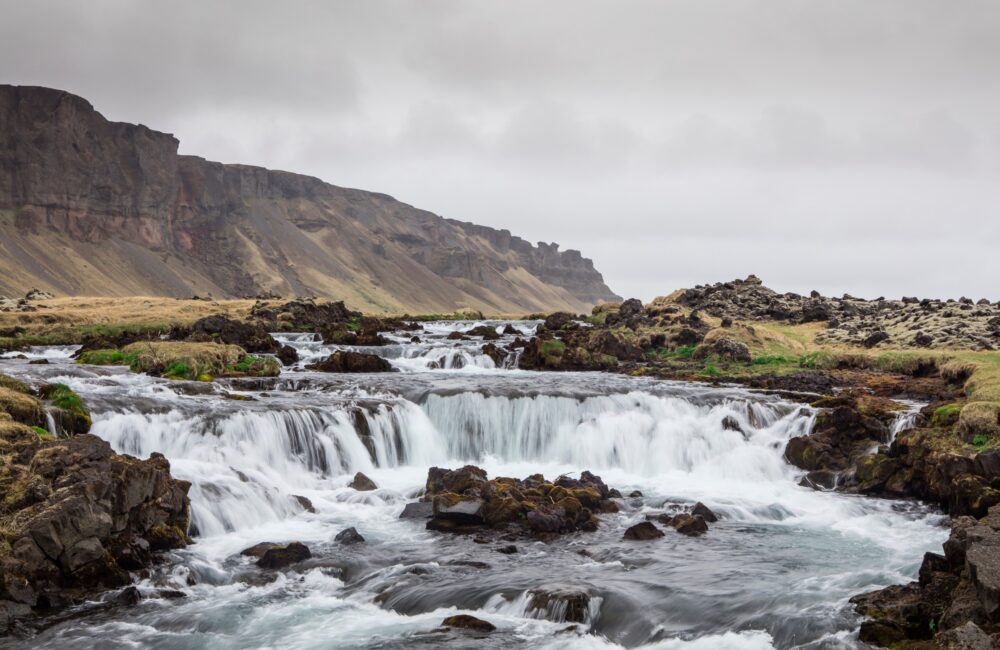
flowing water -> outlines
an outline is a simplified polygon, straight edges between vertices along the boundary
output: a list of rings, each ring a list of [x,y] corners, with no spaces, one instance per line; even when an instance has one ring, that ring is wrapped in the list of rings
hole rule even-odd
[[[34,381],[63,381],[82,395],[94,414],[93,432],[121,452],[143,457],[161,451],[171,462],[173,474],[191,482],[193,545],[176,553],[138,586],[148,598],[131,608],[85,604],[18,646],[187,649],[288,648],[854,648],[859,621],[846,601],[853,594],[914,578],[924,551],[938,549],[947,535],[941,514],[919,505],[800,488],[801,473],[781,458],[786,439],[809,432],[815,415],[808,408],[751,391],[592,373],[539,373],[515,370],[513,354],[499,368],[476,341],[449,340],[447,334],[482,324],[442,322],[390,336],[391,345],[368,349],[385,357],[401,372],[376,375],[335,375],[304,371],[301,366],[332,351],[308,333],[279,335],[300,351],[302,362],[276,379],[232,380],[206,384],[162,380],[111,368],[72,365],[71,349],[37,350],[51,365],[4,359],[0,370]],[[599,532],[568,535],[548,544],[520,540],[517,554],[500,554],[494,545],[427,531],[422,521],[398,518],[405,504],[418,495],[430,466],[452,467],[478,463],[492,476],[571,475],[590,469],[624,494],[639,490],[644,496],[623,499],[620,513],[603,516]],[[704,502],[721,516],[703,538],[673,534],[647,543],[622,541],[624,529],[669,504]],[[314,558],[271,581],[238,551],[257,542],[306,542]],[[567,624],[565,607],[532,608],[529,591],[540,588],[584,591],[590,598],[583,624]],[[498,626],[486,639],[439,628],[443,617],[469,612]],[[332,541],[337,533],[352,525],[368,540],[365,544],[345,546]],[[346,486],[359,470],[380,486],[374,492],[358,492]],[[183,592],[183,598],[159,598],[163,588]],[[723,427],[726,417],[736,419],[742,432]],[[306,512],[297,496],[309,498],[316,512]],[[513,322],[524,335],[535,323]],[[507,322],[489,321],[500,331]]]

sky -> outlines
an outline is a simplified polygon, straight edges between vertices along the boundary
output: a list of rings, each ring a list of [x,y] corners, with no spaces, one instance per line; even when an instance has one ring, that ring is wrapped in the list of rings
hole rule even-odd
[[[510,230],[530,241],[553,241],[591,257],[614,291],[647,300],[675,289],[756,274],[776,290],[895,297],[1000,297],[1000,4],[993,0],[765,0],[530,0],[340,0],[336,2],[49,0],[0,2],[0,83],[52,86],[84,96],[109,119],[140,123],[178,136],[182,153],[309,174],[338,185],[378,191],[444,216]]]

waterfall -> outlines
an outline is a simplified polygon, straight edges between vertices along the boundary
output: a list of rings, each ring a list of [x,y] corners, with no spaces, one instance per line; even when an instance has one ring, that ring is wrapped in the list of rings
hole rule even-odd
[[[898,434],[914,427],[921,410],[926,404],[908,401],[903,401],[907,408],[897,414],[890,428],[890,444],[893,442]]]
[[[402,398],[372,406],[257,410],[249,408],[226,414],[207,413],[185,414],[176,409],[161,413],[107,412],[96,415],[92,432],[109,441],[117,451],[143,457],[157,451],[170,459],[176,476],[192,482],[193,522],[202,534],[213,534],[285,518],[301,510],[293,496],[303,491],[323,489],[333,478],[383,468],[495,460],[563,465],[582,469],[617,470],[645,477],[675,471],[705,480],[765,481],[785,477],[791,472],[780,454],[787,438],[809,432],[813,418],[808,411],[789,405],[732,400],[711,406],[639,392],[581,399],[547,395],[508,397],[465,392],[452,395],[429,395],[421,406]],[[739,430],[723,426],[725,420],[737,422]]]

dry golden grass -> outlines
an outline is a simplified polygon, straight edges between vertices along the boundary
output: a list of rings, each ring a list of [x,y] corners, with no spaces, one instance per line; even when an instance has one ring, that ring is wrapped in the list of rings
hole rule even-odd
[[[35,334],[43,334],[65,328],[76,328],[98,325],[167,325],[191,323],[205,316],[216,314],[222,314],[237,318],[246,318],[255,300],[195,300],[137,296],[124,298],[104,297],[84,297],[60,298],[32,303],[40,308],[34,312],[0,312],[0,328],[20,326]]]

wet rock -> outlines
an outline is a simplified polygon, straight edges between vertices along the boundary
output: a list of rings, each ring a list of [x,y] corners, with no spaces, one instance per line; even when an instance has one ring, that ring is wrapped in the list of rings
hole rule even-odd
[[[285,366],[293,365],[299,361],[299,356],[297,350],[293,347],[287,344],[281,346],[276,355],[279,360]]]
[[[473,328],[465,333],[467,336],[476,337],[480,337],[486,340],[496,340],[500,338],[500,336],[494,327],[487,325],[482,325]]]
[[[334,541],[341,544],[347,545],[363,543],[367,540],[353,527],[350,527],[340,532],[334,537]]]
[[[404,519],[426,519],[433,516],[433,504],[428,502],[413,502],[405,505],[403,510],[399,518]]]
[[[799,482],[799,486],[808,487],[817,490],[831,490],[837,487],[839,479],[839,473],[834,471],[826,470],[815,470],[807,473]]]
[[[2,504],[6,553],[0,548],[0,600],[17,604],[4,611],[20,616],[30,613],[31,608],[70,605],[102,591],[124,587],[131,581],[127,571],[145,569],[153,560],[153,552],[186,545],[189,505],[187,494],[190,484],[171,478],[169,462],[158,453],[145,460],[114,454],[107,442],[86,433],[43,442],[31,427],[11,419],[0,420],[0,457],[4,458]]]
[[[483,511],[485,504],[484,499],[473,496],[460,495],[453,493],[443,493],[434,497],[433,504],[433,513],[435,518],[455,520],[463,523],[476,524],[484,523],[484,515]]]
[[[671,519],[669,525],[673,527],[677,532],[689,536],[700,536],[708,531],[708,526],[703,516],[684,513],[676,515]]]
[[[280,548],[281,545],[273,542],[262,542],[244,549],[239,554],[243,556],[259,558],[263,556],[266,551],[277,548]]]
[[[507,356],[506,352],[501,348],[492,343],[488,343],[481,348],[481,352],[492,359],[496,367],[502,368]]]
[[[499,547],[495,549],[498,552],[504,554],[517,554],[519,551],[516,545],[510,544],[512,545],[507,545]]]
[[[623,539],[641,541],[650,540],[663,537],[665,534],[650,522],[646,521],[634,525],[628,528],[623,535]]]
[[[492,632],[496,630],[495,626],[488,622],[470,615],[456,615],[445,618],[442,624],[443,626],[469,630],[477,632],[486,633]]]
[[[377,485],[371,479],[359,471],[348,486],[358,491],[372,491],[378,489]]]
[[[741,426],[736,418],[729,416],[725,416],[722,421],[722,426],[724,430],[729,430],[738,432],[745,435],[743,431]]]
[[[944,546],[944,554],[927,553],[920,569],[918,582],[894,586],[851,598],[858,612],[870,618],[862,624],[860,640],[877,645],[905,647],[914,640],[930,639],[934,631],[939,631],[935,647],[977,647],[987,637],[978,626],[1000,623],[998,600],[998,558],[1000,554],[1000,506],[993,506],[987,515],[978,520],[965,516],[953,519],[951,534]]]
[[[584,591],[572,588],[552,588],[550,589],[534,589],[529,592],[530,599],[528,607],[528,612],[538,617],[557,623],[586,623],[589,615],[590,595]]]
[[[142,600],[142,596],[137,587],[133,586],[128,586],[116,595],[114,599],[115,603],[126,606],[130,606],[138,604]]]
[[[280,569],[304,560],[311,558],[311,552],[307,546],[299,542],[292,542],[285,546],[277,546],[266,549],[256,562],[258,566],[265,569]]]
[[[631,498],[638,498],[643,496],[642,492],[638,490],[633,490],[635,491],[630,492],[628,496]]]
[[[427,524],[428,529],[446,532],[474,532],[485,527],[508,531],[513,539],[519,536],[531,536],[545,540],[564,533],[596,530],[598,523],[594,513],[614,508],[614,503],[608,498],[610,491],[600,478],[584,471],[578,479],[563,476],[551,483],[538,474],[521,480],[503,477],[490,480],[482,469],[471,465],[455,470],[433,468],[429,470],[424,500],[432,502],[434,518]]]
[[[874,417],[863,414],[855,403],[836,407],[818,415],[813,434],[793,438],[786,444],[785,457],[791,464],[806,470],[819,470],[842,471],[851,467],[862,457],[867,456],[873,445],[886,441],[889,436],[889,429],[884,423]]]
[[[691,508],[691,514],[702,517],[704,521],[711,523],[718,522],[718,516],[709,508],[699,501]]]
[[[291,495],[292,497],[304,511],[311,513],[315,513],[316,511],[310,499],[306,497],[299,495]]]
[[[939,634],[935,639],[936,647],[946,650],[995,650],[1000,642],[995,636],[988,635],[971,620],[962,625]]]
[[[315,371],[343,373],[363,373],[394,372],[395,370],[388,361],[377,355],[350,351],[338,351],[321,361],[307,365],[306,369]]]

